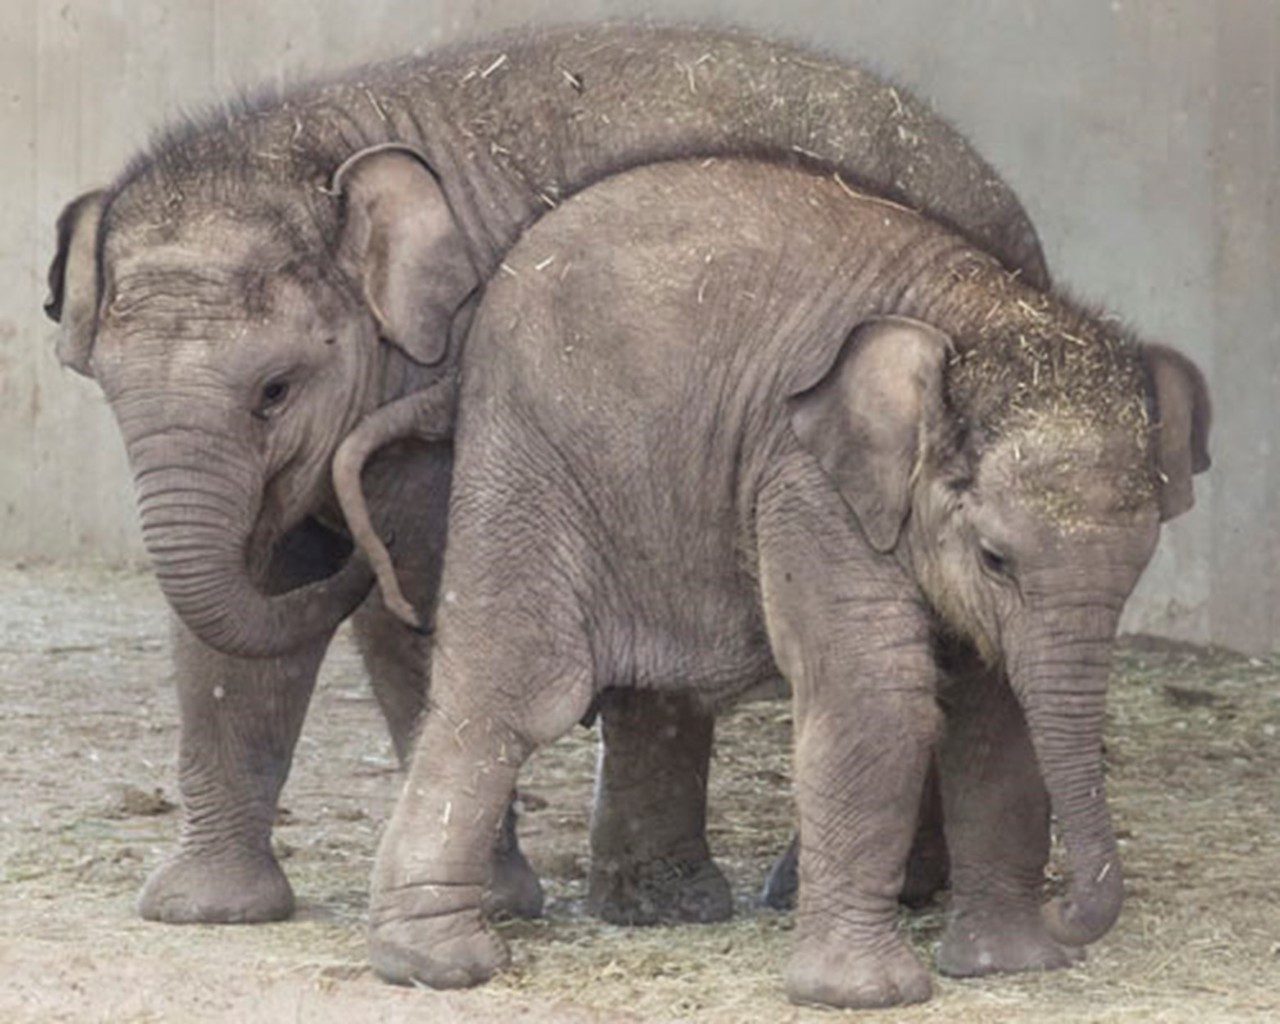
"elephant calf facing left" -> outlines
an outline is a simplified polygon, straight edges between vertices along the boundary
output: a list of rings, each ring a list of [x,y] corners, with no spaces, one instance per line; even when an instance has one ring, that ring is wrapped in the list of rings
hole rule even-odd
[[[926,999],[931,980],[895,931],[896,907],[926,768],[939,729],[935,645],[939,633],[961,636],[1008,673],[1010,688],[954,683],[942,745],[944,820],[952,860],[953,912],[940,957],[1013,969],[1060,965],[1107,931],[1120,911],[1123,878],[1102,784],[1101,735],[1109,657],[1120,609],[1154,550],[1160,522],[1190,506],[1192,473],[1207,467],[1208,406],[1202,379],[1189,362],[1013,278],[989,257],[925,217],[850,193],[833,178],[757,162],[659,164],[614,177],[575,196],[530,229],[482,300],[462,355],[452,496],[431,671],[431,700],[406,788],[378,851],[371,911],[372,961],[384,978],[448,987],[480,982],[505,963],[505,950],[478,913],[488,851],[520,766],[534,749],[572,728],[604,690],[693,690],[712,709],[782,673],[795,694],[795,788],[801,838],[797,937],[786,980],[795,1001],[871,1007]],[[335,485],[350,524],[359,523],[359,458],[400,431],[430,435],[453,424],[453,399],[442,386],[383,409],[352,434],[335,463]],[[1048,799],[1062,827],[1072,879],[1064,896],[1041,907]],[[390,593],[396,586],[375,537],[357,529]]]

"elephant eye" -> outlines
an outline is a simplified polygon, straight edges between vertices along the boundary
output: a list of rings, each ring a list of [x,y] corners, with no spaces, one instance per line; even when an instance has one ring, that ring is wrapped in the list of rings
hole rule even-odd
[[[1012,567],[1010,559],[996,551],[984,543],[980,543],[980,556],[983,567],[987,572],[997,577],[1007,579],[1012,577]]]
[[[283,403],[289,393],[290,387],[288,381],[277,379],[268,382],[262,387],[258,404],[254,411],[255,416],[262,419],[266,418]]]

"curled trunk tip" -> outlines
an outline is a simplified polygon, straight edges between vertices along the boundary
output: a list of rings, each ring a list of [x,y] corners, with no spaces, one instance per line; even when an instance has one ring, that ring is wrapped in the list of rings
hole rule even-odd
[[[1082,887],[1073,881],[1072,892],[1051,901],[1041,909],[1046,929],[1055,940],[1066,945],[1081,946],[1095,942],[1109,931],[1116,921],[1123,904],[1123,875],[1118,856],[1113,854],[1090,879],[1085,880],[1083,892],[1076,892]]]
[[[141,480],[138,499],[143,536],[160,585],[174,611],[201,641],[217,650],[239,657],[274,657],[287,654],[330,633],[366,597],[374,578],[362,556],[355,554],[332,576],[271,597],[256,587],[246,563],[245,549],[260,502],[260,495],[250,484],[239,490],[226,486],[236,473],[217,465],[218,484],[207,485],[198,470],[159,462],[159,455],[141,452],[135,443],[129,451],[136,478]],[[201,496],[216,493],[217,501]]]
[[[1022,658],[1016,659],[1011,680],[1022,704],[1032,744],[1066,848],[1066,866],[1071,877],[1066,893],[1043,906],[1042,915],[1047,932],[1064,945],[1080,946],[1095,942],[1115,924],[1123,904],[1123,873],[1105,794],[1102,759],[1102,730],[1105,718],[1106,679],[1110,632],[1091,643],[1076,644],[1066,653],[1029,643]],[[1090,635],[1082,628],[1076,635]]]

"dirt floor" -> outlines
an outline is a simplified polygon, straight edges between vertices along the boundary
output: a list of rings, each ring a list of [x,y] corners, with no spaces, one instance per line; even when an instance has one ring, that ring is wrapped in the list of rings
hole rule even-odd
[[[132,907],[139,884],[174,842],[176,714],[168,676],[164,606],[148,577],[125,573],[8,568],[0,574],[0,1021],[558,1021],[828,1021],[852,1016],[791,1007],[782,996],[780,977],[790,941],[791,917],[758,910],[753,901],[768,864],[789,835],[789,712],[783,703],[750,704],[724,720],[713,770],[711,841],[738,893],[739,914],[727,925],[631,930],[602,925],[583,914],[586,830],[594,738],[584,729],[537,756],[522,784],[529,797],[521,832],[550,895],[546,920],[503,926],[515,952],[513,969],[483,989],[453,995],[393,988],[377,982],[365,965],[363,922],[372,852],[398,786],[391,750],[352,647],[343,639],[327,663],[285,796],[276,843],[301,902],[297,919],[273,926],[175,927],[141,922]],[[1119,924],[1081,967],[1063,973],[961,982],[939,979],[930,1005],[875,1014],[874,1021],[1233,1021],[1280,1020],[1280,657],[1264,660],[1131,639],[1118,656],[1108,743],[1112,802],[1126,859],[1129,899]],[[926,960],[942,926],[941,906],[905,918],[905,925]]]

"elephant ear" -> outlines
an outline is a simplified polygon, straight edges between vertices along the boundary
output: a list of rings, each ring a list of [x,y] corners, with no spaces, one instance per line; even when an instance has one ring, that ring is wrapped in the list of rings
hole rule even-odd
[[[1167,521],[1190,509],[1194,503],[1193,475],[1209,470],[1208,436],[1211,422],[1211,404],[1205,379],[1196,365],[1184,355],[1166,346],[1151,344],[1143,346],[1142,354],[1150,384],[1154,410],[1157,467],[1159,472],[1159,501],[1161,520]]]
[[[471,261],[462,235],[439,182],[421,152],[398,142],[365,148],[345,161],[334,174],[331,190],[343,198],[343,218],[340,259],[356,279],[385,339],[420,364],[436,364],[446,355],[450,324],[455,314],[481,281]]]
[[[66,205],[58,218],[56,228],[56,251],[48,271],[48,295],[43,307],[47,316],[61,327],[56,344],[56,354],[61,364],[87,377],[92,377],[89,361],[91,356],[99,302],[100,278],[98,263],[98,238],[106,194],[102,189],[85,193]]]
[[[943,375],[951,344],[949,336],[929,324],[902,317],[878,317],[862,323],[847,336],[835,356],[809,369],[788,399],[791,426],[803,447],[813,454],[856,515],[871,545],[883,553],[893,549],[909,510],[910,491],[924,453],[926,439],[944,415]]]

